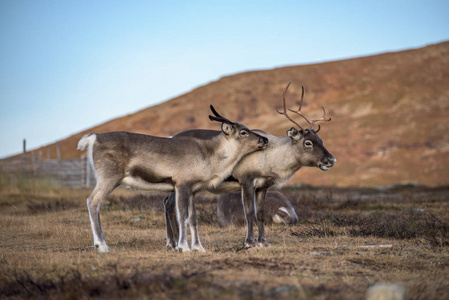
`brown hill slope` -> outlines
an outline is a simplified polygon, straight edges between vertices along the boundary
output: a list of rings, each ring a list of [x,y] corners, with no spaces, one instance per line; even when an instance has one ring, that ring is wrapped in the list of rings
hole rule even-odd
[[[288,82],[292,82],[288,96],[290,107],[295,107],[299,100],[301,85],[306,87],[304,112],[309,116],[321,116],[319,105],[325,106],[332,121],[323,125],[320,135],[329,151],[338,159],[337,165],[327,173],[314,169],[303,169],[296,174],[289,183],[304,183],[318,185],[353,186],[369,186],[413,182],[432,186],[449,184],[449,125],[447,121],[449,110],[449,42],[418,49],[326,63],[278,68],[264,71],[246,72],[222,78],[169,101],[108,122],[60,141],[62,158],[73,158],[82,155],[75,149],[79,138],[87,132],[101,132],[121,130],[164,136],[172,135],[180,131],[193,128],[209,128],[218,129],[219,125],[208,120],[209,104],[213,104],[226,117],[246,124],[251,128],[258,128],[283,137],[292,124],[274,111],[281,106],[282,92]]]

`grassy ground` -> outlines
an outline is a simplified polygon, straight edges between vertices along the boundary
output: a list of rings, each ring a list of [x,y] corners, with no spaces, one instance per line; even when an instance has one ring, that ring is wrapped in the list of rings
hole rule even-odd
[[[302,223],[296,226],[269,225],[266,232],[272,247],[240,250],[245,234],[245,228],[221,228],[217,226],[215,213],[216,202],[206,198],[196,199],[200,222],[200,234],[207,253],[178,253],[165,251],[165,231],[162,205],[163,195],[144,196],[124,191],[116,191],[103,205],[101,217],[106,239],[111,249],[110,254],[98,254],[92,247],[92,237],[85,200],[91,191],[55,188],[40,182],[22,180],[11,183],[1,179],[0,186],[0,292],[1,298],[131,298],[260,299],[264,298],[281,299],[363,299],[368,288],[375,283],[397,283],[404,286],[410,299],[449,299],[449,189],[429,189],[417,187],[399,187],[382,190],[366,189],[290,189],[284,191],[296,209]],[[367,245],[388,245],[384,247],[363,248]]]

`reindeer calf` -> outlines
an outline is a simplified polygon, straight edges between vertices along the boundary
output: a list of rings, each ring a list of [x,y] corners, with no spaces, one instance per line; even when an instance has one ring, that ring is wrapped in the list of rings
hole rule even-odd
[[[298,217],[293,207],[290,202],[282,193],[275,191],[266,193],[264,209],[265,207],[265,224],[275,223],[280,224],[297,224],[298,220]],[[221,227],[226,227],[232,225],[244,225],[246,216],[243,209],[244,207],[242,204],[241,193],[240,192],[221,195],[218,200],[217,215],[218,222]],[[264,207],[258,207],[258,215],[260,210]]]

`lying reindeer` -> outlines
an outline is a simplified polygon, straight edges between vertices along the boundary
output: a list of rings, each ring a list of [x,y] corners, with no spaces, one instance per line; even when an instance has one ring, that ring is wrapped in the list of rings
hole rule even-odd
[[[249,130],[245,125],[232,122],[218,114],[211,104],[211,109],[215,116],[209,116],[211,121],[217,121],[222,123],[221,130],[212,139],[200,139],[193,137],[165,138],[126,132],[111,132],[85,135],[79,142],[78,149],[83,150],[87,149],[89,160],[95,172],[97,182],[92,194],[88,197],[87,202],[95,246],[99,252],[109,252],[101,227],[100,218],[100,206],[102,202],[116,187],[121,186],[139,190],[151,191],[176,192],[176,212],[178,225],[181,229],[177,249],[181,251],[190,251],[187,241],[187,225],[190,225],[193,241],[192,246],[194,250],[204,251],[197,235],[197,219],[193,201],[194,194],[200,191],[216,187],[231,174],[235,166],[245,155],[267,147],[268,139]]]
[[[218,194],[223,194],[241,191],[242,198],[247,225],[247,232],[244,247],[265,246],[269,245],[264,232],[264,223],[265,219],[264,204],[265,198],[268,188],[275,186],[281,186],[287,182],[295,172],[304,167],[317,167],[325,172],[335,165],[336,159],[327,151],[317,133],[320,127],[315,131],[314,124],[319,121],[331,121],[325,117],[326,112],[322,106],[323,115],[320,119],[310,120],[304,116],[301,110],[303,102],[304,88],[302,88],[302,95],[298,110],[289,110],[305,119],[310,126],[308,129],[304,129],[288,115],[285,96],[289,87],[289,83],[283,93],[283,112],[277,111],[297,126],[299,130],[293,127],[287,131],[287,137],[274,136],[259,130],[252,130],[269,139],[270,143],[265,151],[255,152],[245,157],[234,169],[230,177],[219,185],[207,191]],[[164,201],[167,236],[167,249],[175,249],[178,238],[178,228],[176,224],[176,212],[174,208],[175,194],[171,193]],[[215,137],[220,132],[211,130],[189,130],[175,135],[173,139],[188,137],[193,137],[206,140]],[[258,242],[255,241],[253,227],[255,221],[258,228]],[[192,241],[198,235],[196,226]],[[260,208],[256,217],[256,207]]]
[[[264,209],[265,224],[275,223],[278,224],[298,224],[298,217],[290,201],[281,193],[277,191],[269,191],[266,195],[264,208],[258,207],[257,214],[262,214],[261,209]],[[227,227],[233,225],[243,225],[246,221],[244,210],[242,204],[241,193],[237,192],[238,193],[233,193],[222,195],[218,198],[217,207],[217,219],[220,227]]]

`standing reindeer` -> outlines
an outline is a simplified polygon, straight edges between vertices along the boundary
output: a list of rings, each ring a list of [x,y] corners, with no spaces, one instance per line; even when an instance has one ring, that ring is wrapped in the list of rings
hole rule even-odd
[[[315,122],[332,120],[325,116],[326,112],[322,106],[323,115],[320,119],[308,120],[301,111],[304,95],[304,88],[302,88],[302,95],[298,110],[288,110],[304,118],[311,127],[304,129],[288,115],[285,96],[290,85],[289,83],[283,93],[283,112],[276,111],[296,125],[299,129],[293,127],[287,130],[287,137],[274,136],[259,130],[252,130],[269,139],[270,143],[265,151],[255,152],[243,158],[233,171],[231,176],[218,186],[207,190],[213,193],[222,194],[241,191],[247,226],[247,235],[244,243],[244,247],[265,246],[269,245],[264,232],[264,223],[265,217],[264,208],[265,196],[270,186],[281,186],[287,182],[295,172],[304,167],[317,167],[325,172],[335,165],[336,159],[327,151],[317,133],[320,127],[315,131]],[[171,193],[164,201],[164,205],[166,213],[167,249],[175,249],[178,233],[178,229],[175,222],[176,216],[174,208],[175,194]],[[220,132],[209,130],[190,130],[180,133],[172,138],[176,139],[187,137],[194,137],[207,140],[216,136]],[[253,225],[255,221],[258,228],[258,237],[257,244],[254,236]],[[256,207],[260,208],[256,216]],[[192,238],[198,235],[197,232]]]
[[[177,249],[181,251],[190,251],[187,241],[187,225],[190,225],[194,250],[205,251],[196,235],[197,219],[193,201],[194,194],[205,189],[212,189],[217,186],[232,173],[234,167],[244,156],[255,151],[265,149],[268,143],[268,139],[249,130],[245,125],[232,122],[218,114],[211,104],[210,108],[215,116],[209,116],[210,120],[222,123],[221,130],[213,138],[205,140],[193,137],[165,138],[126,132],[111,132],[85,135],[79,142],[78,149],[83,150],[87,149],[90,162],[95,172],[97,183],[87,202],[95,246],[99,252],[109,252],[100,224],[100,206],[103,200],[119,185],[138,190],[172,192],[176,192],[176,206],[177,226],[181,227]]]
[[[256,215],[261,214],[261,210],[264,209],[265,219],[265,224],[275,223],[278,224],[297,224],[298,220],[298,217],[290,201],[281,193],[277,191],[268,191],[265,197],[265,207],[257,207],[257,211]],[[227,227],[233,225],[241,225],[246,223],[246,217],[244,211],[244,207],[242,206],[241,193],[238,192],[221,195],[218,199],[217,204],[217,219],[220,227]]]

